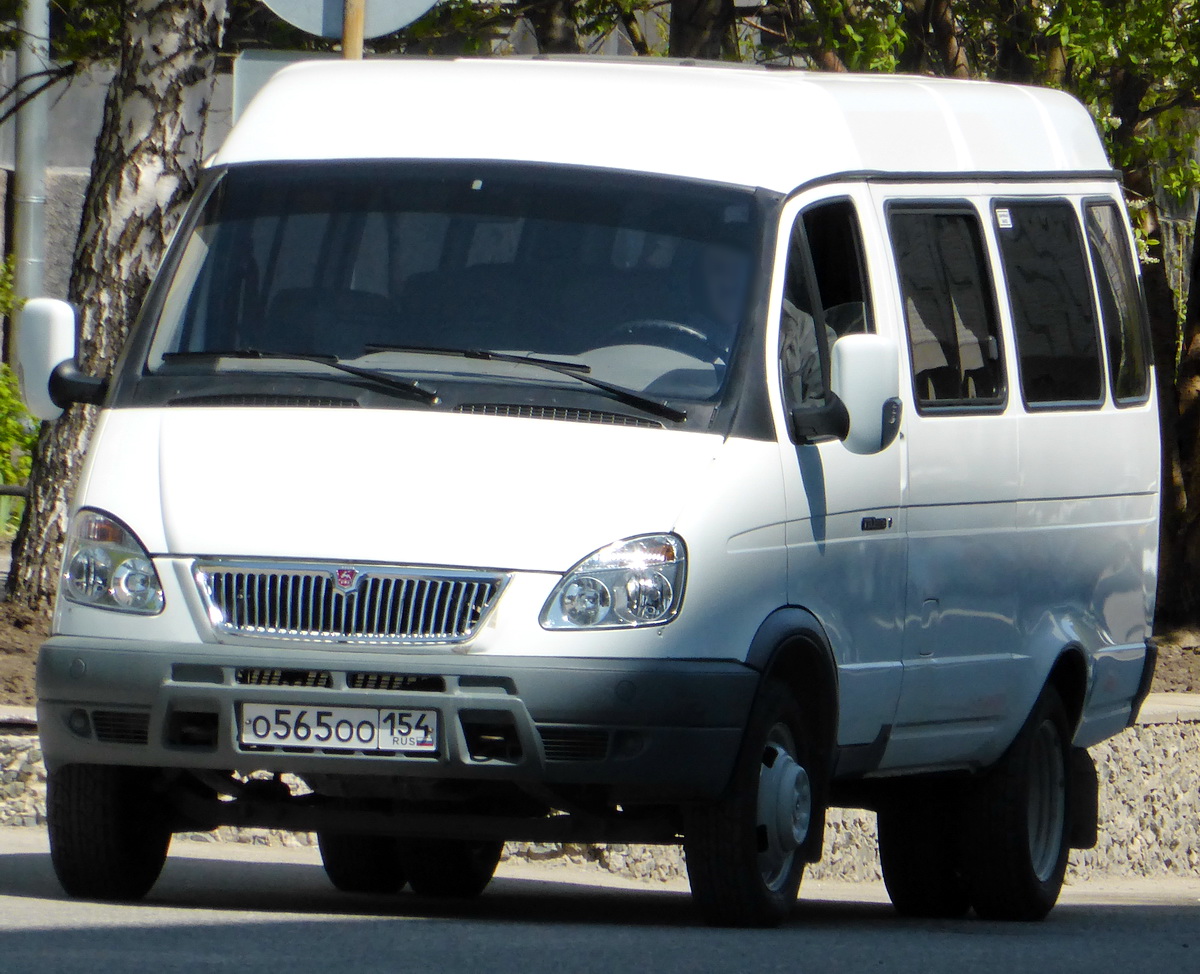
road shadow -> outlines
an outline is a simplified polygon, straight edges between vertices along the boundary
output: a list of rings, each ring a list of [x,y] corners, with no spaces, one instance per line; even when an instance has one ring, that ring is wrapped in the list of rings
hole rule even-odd
[[[148,930],[165,910],[175,917],[185,910],[187,929],[253,927],[282,931],[311,923],[315,935],[344,923],[395,930],[402,923],[406,941],[448,924],[458,931],[491,931],[505,943],[536,945],[550,926],[556,939],[566,930],[611,928],[603,937],[656,944],[660,938],[700,937],[700,942],[722,944],[725,938],[754,938],[754,943],[792,943],[798,938],[941,940],[962,946],[995,943],[1035,950],[1071,941],[1083,948],[1114,939],[1117,949],[1136,944],[1184,950],[1200,951],[1200,901],[1138,904],[1062,902],[1045,922],[1021,924],[990,923],[971,918],[950,921],[903,919],[886,903],[805,898],[804,890],[793,916],[777,931],[708,930],[699,923],[686,892],[672,889],[595,887],[546,878],[501,877],[480,898],[469,901],[427,900],[409,893],[387,896],[344,894],[332,888],[318,863],[260,862],[198,858],[193,855],[170,857],[158,883],[143,903],[119,907],[122,923]],[[55,877],[47,853],[0,854],[0,896],[68,902]],[[16,932],[6,931],[0,951],[0,971],[7,971],[4,955]],[[1100,970],[1116,970],[1118,965],[1106,963]],[[558,967],[559,974],[583,968]],[[93,905],[81,903],[81,915]]]

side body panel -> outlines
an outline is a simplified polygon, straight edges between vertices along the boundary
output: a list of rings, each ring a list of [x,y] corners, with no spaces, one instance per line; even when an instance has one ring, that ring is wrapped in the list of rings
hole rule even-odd
[[[778,333],[789,234],[795,217],[809,206],[825,199],[850,198],[859,212],[868,275],[878,274],[887,260],[880,237],[866,212],[870,200],[865,187],[841,185],[800,195],[785,208],[782,219],[765,354],[782,465],[787,508],[788,602],[809,610],[823,623],[835,653],[840,687],[838,745],[849,746],[872,743],[892,723],[900,686],[900,662],[904,585],[904,522],[901,504],[904,470],[904,444],[899,440],[875,456],[854,455],[839,441],[797,446],[791,442],[779,384]],[[880,308],[876,311],[877,331],[895,336],[896,317]],[[864,518],[878,519],[889,526],[882,530],[864,530]]]
[[[974,408],[948,413],[917,409],[912,363],[894,257],[889,251],[889,279],[879,287],[880,299],[892,302],[900,333],[907,469],[906,495],[908,543],[903,690],[883,768],[921,767],[982,760],[995,751],[999,733],[1015,706],[1013,660],[1019,650],[1017,579],[1022,569],[1014,514],[1018,483],[1020,406],[1010,395],[1002,408]],[[946,187],[874,187],[875,217],[887,229],[889,205],[923,207],[941,199],[954,208],[979,192],[974,186]],[[1000,353],[1011,376],[1011,341],[1002,336]]]

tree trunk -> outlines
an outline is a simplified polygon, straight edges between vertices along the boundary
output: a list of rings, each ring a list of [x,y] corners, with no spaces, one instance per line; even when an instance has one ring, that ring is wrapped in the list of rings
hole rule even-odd
[[[725,38],[734,20],[734,10],[732,0],[670,0],[669,53],[670,57],[717,60],[722,56]]]
[[[545,0],[527,9],[526,15],[533,29],[537,41],[539,52],[544,54],[559,53],[576,54],[582,51],[581,40],[573,13],[574,0]]]
[[[971,77],[970,66],[953,12],[950,0],[927,0],[928,17],[946,75],[954,78],[967,79]]]
[[[996,22],[997,42],[996,67],[996,80],[1012,82],[1029,83],[1034,80],[1036,47],[1034,39],[1035,25],[1034,13],[1028,0],[999,0],[1000,15]]]
[[[1164,582],[1160,587],[1162,606],[1173,619],[1193,619],[1200,605],[1197,581],[1184,568],[1188,565],[1200,565],[1200,428],[1200,247],[1193,238],[1191,265],[1189,271],[1190,284],[1182,337],[1182,354],[1177,377],[1178,415],[1177,443],[1180,477],[1183,483],[1182,498],[1176,497],[1173,512],[1175,534],[1164,530],[1163,561],[1167,570],[1162,573]],[[1194,226],[1200,229],[1200,211]],[[1168,547],[1169,542],[1177,539],[1176,545]],[[1164,517],[1168,507],[1164,501]]]
[[[193,190],[199,167],[208,107],[212,97],[216,59],[226,14],[226,0],[130,0],[125,4],[119,64],[107,96],[102,127],[86,195],[69,290],[71,299],[80,310],[79,359],[84,372],[109,374],[181,213],[181,206]],[[9,598],[35,610],[46,610],[54,596],[69,507],[85,449],[95,421],[95,409],[74,406],[53,424],[44,424],[34,460],[26,512],[14,545]]]

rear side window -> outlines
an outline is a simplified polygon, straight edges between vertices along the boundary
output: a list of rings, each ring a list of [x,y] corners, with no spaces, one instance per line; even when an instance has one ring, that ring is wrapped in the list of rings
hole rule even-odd
[[[1115,400],[1120,403],[1144,402],[1149,395],[1149,358],[1144,306],[1129,246],[1125,223],[1117,206],[1111,202],[1097,202],[1086,206],[1086,229],[1100,301],[1101,318],[1106,341],[1111,383]]]
[[[1068,201],[1013,201],[996,203],[994,214],[1013,318],[1023,397],[1029,406],[1096,405],[1103,399],[1103,373],[1092,293],[1078,220],[1073,206]]]
[[[973,209],[951,212],[894,208],[890,215],[890,229],[904,305],[916,400],[919,407],[955,407],[1003,403],[1005,388],[993,289],[988,271],[979,220]]]

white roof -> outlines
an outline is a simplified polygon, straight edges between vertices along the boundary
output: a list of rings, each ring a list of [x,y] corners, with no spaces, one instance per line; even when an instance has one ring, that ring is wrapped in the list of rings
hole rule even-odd
[[[1030,87],[928,78],[822,73],[629,58],[624,60],[410,59],[306,62],[282,70],[255,97],[215,158],[215,165],[271,160],[364,159],[487,159],[582,165],[683,176],[788,191],[811,179],[839,172],[997,172],[1096,171],[1110,168],[1091,118],[1081,104],[1061,92]]]

